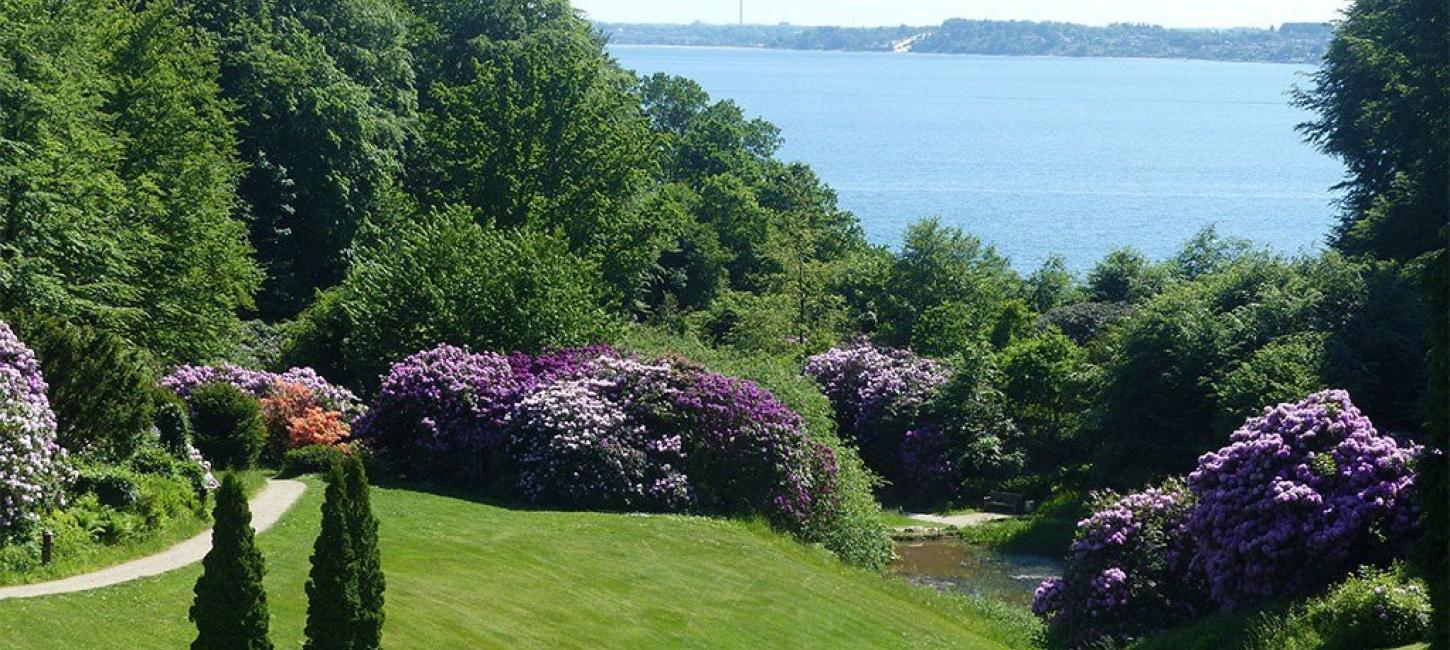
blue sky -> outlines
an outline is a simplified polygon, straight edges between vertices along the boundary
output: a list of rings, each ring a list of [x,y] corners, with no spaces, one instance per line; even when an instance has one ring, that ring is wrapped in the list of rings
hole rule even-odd
[[[1115,22],[1146,22],[1175,27],[1221,27],[1244,26],[1265,27],[1285,22],[1331,20],[1350,2],[1344,0],[892,0],[744,0],[745,20],[752,23],[790,22],[795,24],[861,26],[906,24],[931,25],[952,17],[998,19],[1054,20],[1099,25]],[[626,22],[737,22],[738,0],[573,0],[573,4],[595,20]]]

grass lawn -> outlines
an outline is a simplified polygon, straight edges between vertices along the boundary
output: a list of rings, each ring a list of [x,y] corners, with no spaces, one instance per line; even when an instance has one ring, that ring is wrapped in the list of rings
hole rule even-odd
[[[0,586],[35,583],[77,575],[155,553],[193,536],[209,528],[212,522],[209,516],[189,516],[168,521],[164,526],[113,545],[90,541],[71,545],[58,540],[53,564],[21,572],[9,569],[0,562]],[[251,470],[240,473],[248,494],[253,494],[261,488],[270,474],[270,470]]]
[[[1030,615],[942,595],[840,564],[825,551],[800,545],[757,524],[701,518],[510,510],[458,498],[400,489],[378,489],[373,501],[382,523],[382,552],[388,579],[385,645],[391,649],[546,647],[550,648],[771,647],[826,648],[1004,648],[1028,646],[1034,627]],[[28,600],[0,601],[0,648],[117,648],[184,648],[194,635],[186,614],[199,565],[165,575],[92,592]],[[267,559],[273,638],[278,648],[299,648],[305,616],[304,585],[322,490],[313,478],[310,489],[296,507],[260,538]]]

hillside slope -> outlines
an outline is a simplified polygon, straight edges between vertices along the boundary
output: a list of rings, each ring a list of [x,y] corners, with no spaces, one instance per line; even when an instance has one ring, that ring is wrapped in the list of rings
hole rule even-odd
[[[829,555],[749,523],[676,516],[642,516],[511,510],[452,497],[398,489],[379,489],[374,502],[382,523],[384,563],[388,574],[386,646],[395,650],[444,648],[725,647],[879,648],[896,647],[1005,648],[1023,646],[1028,627],[1009,615],[986,615],[977,606],[844,566]],[[178,648],[187,645],[194,634],[186,615],[198,566],[165,575],[83,594],[0,602],[0,648]],[[306,609],[304,583],[317,523],[321,491],[315,483],[300,503],[260,539],[268,562],[267,582],[277,648],[299,647]]]

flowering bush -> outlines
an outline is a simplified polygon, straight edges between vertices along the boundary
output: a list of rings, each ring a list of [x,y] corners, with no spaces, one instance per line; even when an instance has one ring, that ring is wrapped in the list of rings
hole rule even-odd
[[[259,399],[270,397],[279,385],[304,387],[310,391],[318,406],[340,412],[346,420],[351,421],[362,413],[362,406],[356,395],[344,387],[333,385],[310,368],[293,368],[281,374],[246,369],[232,364],[225,364],[218,366],[206,366],[184,365],[178,367],[160,381],[161,385],[171,390],[184,399],[189,399],[191,392],[201,385],[218,382],[229,384]]]
[[[923,471],[928,481],[941,480],[940,472],[952,465],[940,431],[928,432],[920,420],[927,406],[949,379],[947,370],[935,361],[914,355],[909,351],[877,347],[862,339],[849,347],[835,348],[807,359],[803,373],[815,380],[832,403],[840,430],[857,445],[868,465],[887,478],[900,482],[904,479],[915,481],[914,472]],[[908,440],[907,431],[916,432]]]
[[[754,512],[801,536],[816,539],[839,512],[836,458],[831,450],[808,437],[800,417],[754,383],[714,373],[678,360],[645,361],[620,354],[607,347],[575,348],[536,356],[477,353],[446,345],[411,356],[393,366],[357,432],[383,460],[409,473],[437,474],[503,489],[528,499],[575,507],[657,511]]]
[[[1297,404],[1283,403],[1248,421],[1231,435],[1231,445],[1201,457],[1187,484],[1199,499],[1188,527],[1199,546],[1191,568],[1207,578],[1213,599],[1223,607],[1234,607],[1276,597],[1300,595],[1323,586],[1366,564],[1382,565],[1403,553],[1411,538],[1418,510],[1410,498],[1418,446],[1401,446],[1392,438],[1380,435],[1342,389],[1315,393]]]
[[[286,451],[309,445],[339,443],[350,433],[350,429],[341,412],[325,408],[316,391],[303,384],[279,381],[274,386],[269,395],[259,402],[268,433],[267,453],[272,460],[280,460]]]
[[[350,429],[339,412],[314,407],[306,410],[302,416],[292,419],[288,427],[288,449],[295,449],[308,446],[321,445],[335,445],[340,443],[350,434]]]
[[[47,388],[33,352],[18,339],[7,324],[0,322],[0,536],[13,533],[37,521],[45,508],[62,502],[64,487],[75,478],[75,471],[68,461],[66,453],[56,442],[56,421],[46,396]]]
[[[1046,580],[1035,590],[1032,610],[1047,622],[1049,635],[1055,646],[1078,648],[1106,639],[1124,641],[1184,620],[1200,608],[1199,590],[1188,577],[1187,567],[1192,549],[1184,532],[1193,500],[1182,481],[1170,481],[1161,487],[1121,496],[1109,493],[1096,497],[1093,515],[1079,522],[1063,577]]]

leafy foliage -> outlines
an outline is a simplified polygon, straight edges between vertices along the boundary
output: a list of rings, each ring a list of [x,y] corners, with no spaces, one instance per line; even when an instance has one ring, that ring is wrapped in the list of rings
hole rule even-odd
[[[61,501],[64,487],[74,476],[65,451],[56,442],[56,419],[46,396],[47,386],[33,352],[18,339],[8,325],[0,321],[0,535],[10,535],[36,522],[44,510]]]

